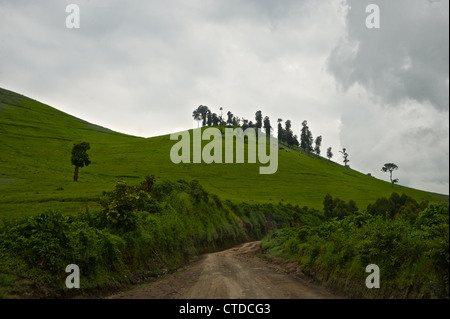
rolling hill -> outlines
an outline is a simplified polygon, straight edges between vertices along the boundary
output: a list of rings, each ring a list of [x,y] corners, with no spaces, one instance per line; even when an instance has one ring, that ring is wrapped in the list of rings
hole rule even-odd
[[[209,191],[216,194],[221,198],[239,202],[243,201],[251,203],[266,202],[280,202],[322,209],[322,200],[327,193],[347,201],[353,199],[359,208],[364,208],[379,197],[388,196],[394,191],[407,194],[418,201],[427,200],[431,202],[448,201],[448,196],[391,184],[348,168],[318,156],[287,148],[279,149],[278,171],[271,175],[259,175],[260,164],[174,164],[170,159],[170,150],[176,142],[171,140],[169,135],[145,138],[123,134],[89,123],[22,95],[0,88],[0,218],[15,218],[42,212],[49,209],[57,210],[68,214],[98,207],[96,201],[104,190],[111,190],[119,179],[133,184],[139,182],[147,175],[153,174],[157,177],[176,181],[180,179],[196,179]],[[88,153],[92,162],[88,167],[80,168],[79,182],[73,182],[73,167],[70,161],[72,145],[83,141],[90,142],[91,148]]]

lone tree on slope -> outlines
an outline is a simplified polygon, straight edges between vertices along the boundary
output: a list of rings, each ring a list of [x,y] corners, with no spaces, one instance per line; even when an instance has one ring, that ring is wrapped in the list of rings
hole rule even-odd
[[[389,172],[390,174],[390,179],[392,186],[393,187],[396,182],[397,184],[399,180],[396,178],[397,179],[392,179],[392,175],[393,171],[398,169],[398,166],[396,164],[392,163],[387,163],[382,167],[381,171],[385,172]]]
[[[255,119],[256,127],[257,129],[261,129],[263,125],[262,126],[263,122],[263,118],[262,113],[260,110],[255,113]]]
[[[91,162],[87,153],[86,153],[90,148],[90,144],[86,142],[83,142],[78,144],[74,144],[72,151],[71,163],[75,166],[74,177],[74,181],[77,182],[78,180],[78,172],[80,167],[88,166]]]
[[[327,150],[327,157],[330,161],[332,157],[333,157],[332,148],[333,147],[329,147]]]
[[[341,152],[343,155],[344,160],[343,160],[345,167],[349,167],[349,165],[347,163],[349,162],[348,157],[348,153],[346,152],[346,148],[343,148],[342,151],[338,151]]]
[[[272,127],[270,122],[270,118],[267,116],[265,116],[263,122],[263,126],[265,130],[265,133],[267,137],[270,137],[270,135]]]
[[[321,152],[320,149],[322,141],[322,136],[317,136],[315,140],[315,144],[314,151],[317,155],[320,155]]]
[[[306,121],[305,119],[302,123],[302,127],[300,139],[301,139],[300,143],[300,147],[304,149],[304,150],[308,152],[312,152],[314,151],[313,144],[313,137],[311,131],[310,131]]]

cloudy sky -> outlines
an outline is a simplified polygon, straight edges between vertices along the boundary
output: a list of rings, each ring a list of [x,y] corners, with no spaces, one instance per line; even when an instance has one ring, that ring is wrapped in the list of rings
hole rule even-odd
[[[200,103],[219,113],[220,106],[240,117],[253,120],[257,110],[270,117],[274,127],[278,118],[291,119],[293,132],[300,136],[301,122],[306,119],[314,136],[323,135],[322,154],[331,146],[335,155],[333,160],[342,163],[340,149],[346,147],[352,168],[388,181],[388,175],[379,171],[385,162],[395,162],[400,168],[395,174],[402,185],[449,194],[449,2],[445,0],[209,0],[129,1],[107,0],[28,0],[0,1],[0,86],[33,98],[88,121],[124,133],[147,137],[160,135],[193,128],[192,112]],[[66,19],[70,14],[65,11],[68,4],[78,4],[80,11],[80,28],[67,28]],[[366,12],[366,6],[373,3],[379,6],[379,28],[367,28],[366,19],[372,12]]]

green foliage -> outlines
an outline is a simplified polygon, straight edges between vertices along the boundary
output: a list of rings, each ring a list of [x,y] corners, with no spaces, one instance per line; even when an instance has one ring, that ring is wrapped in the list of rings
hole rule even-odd
[[[323,204],[324,206],[323,210],[326,220],[336,218],[339,220],[350,214],[353,214],[358,211],[358,208],[353,200],[351,200],[347,203],[339,198],[334,198],[328,193],[324,198]]]
[[[178,268],[193,256],[203,252],[213,251],[246,241],[260,239],[271,229],[287,225],[287,221],[295,210],[292,206],[265,204],[237,204],[230,201],[223,202],[219,197],[206,192],[198,181],[156,181],[155,176],[148,176],[140,183],[131,186],[124,182],[118,182],[112,191],[104,192],[100,202],[103,209],[92,212],[88,210],[78,215],[68,216],[52,211],[12,221],[5,221],[0,228],[0,254],[4,259],[0,265],[0,273],[9,273],[35,282],[40,280],[57,295],[62,293],[66,266],[73,263],[78,265],[82,274],[83,292],[90,288],[103,288],[128,283],[129,277],[156,275]],[[26,274],[18,272],[11,265],[22,264]]]
[[[104,196],[101,198],[100,203],[103,207],[103,213],[106,218],[106,223],[110,225],[114,225],[125,231],[131,231],[137,227],[137,211],[157,212],[159,208],[156,200],[152,198],[151,193],[154,189],[152,184],[148,183],[152,181],[152,177],[147,177],[144,182],[137,186],[128,185],[124,182],[117,182],[115,189],[110,192],[104,192]]]
[[[396,297],[409,298],[449,298],[449,212],[447,204],[432,205],[420,204],[407,196],[393,193],[389,199],[381,198],[368,207],[367,211],[361,212],[356,211],[341,218],[332,218],[320,223],[296,223],[268,235],[262,240],[262,246],[266,252],[298,261],[305,272],[322,279],[324,284],[333,285],[336,281],[349,296],[388,298]],[[377,264],[381,272],[383,290],[371,291],[365,287],[365,267],[369,264]],[[329,210],[334,204],[332,197],[328,194],[324,201],[324,208]]]
[[[389,198],[382,197],[376,200],[375,203],[369,204],[367,207],[367,212],[373,215],[378,215],[389,218],[393,218],[396,216],[400,216],[409,220],[414,221],[420,211],[424,210],[428,205],[428,201],[423,201],[419,204],[416,200],[403,193],[401,197],[394,191]]]
[[[91,149],[90,148],[90,144],[86,142],[81,142],[83,143],[75,144],[73,145],[72,152],[71,161],[72,165],[74,165],[78,167],[81,167],[88,166],[91,162],[87,153],[87,150]]]

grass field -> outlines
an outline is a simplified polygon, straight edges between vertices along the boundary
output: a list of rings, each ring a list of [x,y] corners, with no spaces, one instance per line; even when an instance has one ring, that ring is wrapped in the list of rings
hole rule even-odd
[[[448,196],[423,191],[396,185],[392,187],[390,183],[366,175],[312,154],[307,154],[299,150],[279,150],[278,171],[271,175],[259,175],[260,164],[173,164],[170,159],[170,149],[177,141],[171,141],[169,135],[147,138],[136,137],[118,133],[71,116],[39,102],[0,88],[0,218],[8,219],[31,215],[53,209],[69,214],[98,207],[96,201],[104,190],[111,190],[119,179],[133,184],[140,182],[146,175],[153,174],[159,178],[172,180],[185,179],[198,179],[207,191],[217,194],[220,198],[240,202],[256,203],[269,202],[276,203],[281,202],[322,209],[322,200],[327,193],[346,201],[353,199],[359,208],[364,208],[379,197],[388,197],[394,191],[407,194],[418,201],[427,200],[431,202],[448,201]],[[88,153],[92,162],[88,167],[80,168],[79,182],[73,182],[73,167],[70,161],[72,145],[84,141],[90,143],[91,148]]]

